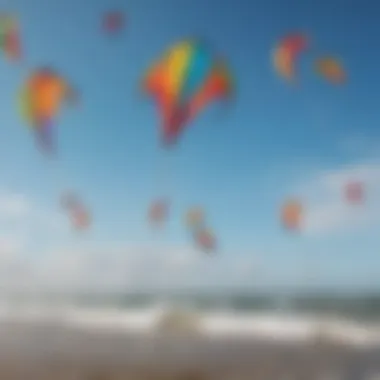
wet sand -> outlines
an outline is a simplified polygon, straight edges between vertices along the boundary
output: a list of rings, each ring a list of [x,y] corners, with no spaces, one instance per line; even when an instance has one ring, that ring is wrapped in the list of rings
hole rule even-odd
[[[105,331],[68,328],[51,325],[0,324],[0,380],[22,379],[27,380],[116,380],[122,379],[139,380],[250,380],[261,379],[266,380],[289,379],[310,380],[322,378],[323,374],[338,370],[339,379],[345,380],[366,378],[370,373],[380,373],[380,349],[362,350],[324,345],[289,344],[255,340],[218,338],[211,339],[200,336],[146,335]]]

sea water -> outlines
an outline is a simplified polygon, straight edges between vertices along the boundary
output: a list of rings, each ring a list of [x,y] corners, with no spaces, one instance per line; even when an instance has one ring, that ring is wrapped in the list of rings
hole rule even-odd
[[[164,314],[174,310],[179,310],[183,313],[191,314],[196,320],[202,333],[214,337],[231,335],[249,338],[257,338],[293,341],[303,341],[313,339],[322,333],[330,339],[358,346],[380,346],[380,296],[368,295],[348,295],[298,294],[282,296],[278,294],[267,295],[242,293],[212,294],[190,292],[172,293],[96,294],[71,294],[27,296],[15,295],[3,297],[0,307],[0,317],[4,320],[53,321],[83,328],[112,329],[141,332],[151,331],[157,322]]]

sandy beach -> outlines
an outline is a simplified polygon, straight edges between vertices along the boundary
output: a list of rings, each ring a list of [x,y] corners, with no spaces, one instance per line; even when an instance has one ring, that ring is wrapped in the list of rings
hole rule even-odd
[[[178,379],[242,380],[287,378],[292,379],[321,379],[336,373],[339,379],[360,379],[374,373],[380,373],[380,349],[359,349],[327,345],[279,343],[274,340],[261,341],[256,339],[227,338],[223,337],[210,339],[199,335],[175,335],[161,334],[157,335],[126,332],[90,330],[61,326],[54,323],[25,323],[3,322],[0,327],[0,379],[49,380],[53,379],[60,380],[110,380],[129,379],[133,380]]]

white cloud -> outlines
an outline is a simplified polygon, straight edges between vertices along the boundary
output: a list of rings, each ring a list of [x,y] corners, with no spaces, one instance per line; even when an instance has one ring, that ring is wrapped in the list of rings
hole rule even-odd
[[[297,188],[298,191],[305,204],[304,230],[306,234],[313,235],[324,235],[342,231],[353,230],[378,224],[380,224],[380,164],[377,162],[368,162],[339,168],[335,170],[321,171],[317,175],[306,183]],[[364,204],[354,205],[346,201],[344,194],[345,185],[351,181],[357,181],[362,182],[365,194]]]
[[[32,199],[23,194],[7,190],[0,190],[0,227],[2,232],[9,231],[13,235],[19,235],[20,240],[26,240],[28,236],[43,233],[48,236],[67,230],[68,224],[63,213],[59,213],[59,209],[53,210],[49,210],[43,207]]]
[[[230,285],[241,285],[253,282],[254,262],[244,254],[239,257],[222,254],[210,257],[189,246],[154,246],[143,243],[130,244],[113,242],[107,242],[100,244],[91,243],[87,240],[80,243],[75,242],[75,247],[63,247],[59,245],[56,232],[64,230],[63,226],[66,221],[64,216],[57,213],[49,212],[24,195],[0,190],[0,223],[3,233],[0,237],[0,289],[39,290],[37,289],[70,291],[89,290],[135,290],[165,288],[174,289],[196,287],[214,287]],[[53,243],[58,249],[49,249],[45,252],[33,251],[33,245],[40,235],[45,246]],[[65,231],[69,232],[68,223]]]
[[[159,288],[168,289],[184,289],[198,287],[213,288],[222,286],[251,285],[255,282],[255,257],[223,255],[208,257],[200,252],[188,247],[164,246],[151,246],[140,244],[133,246],[115,247],[111,244],[104,244],[104,248],[70,248],[47,252],[40,256],[39,260],[33,260],[23,266],[24,279],[23,286],[28,282],[29,289],[59,290],[66,291],[106,290],[115,291],[153,290]],[[0,285],[4,284],[0,276]],[[18,286],[13,282],[13,288]]]
[[[0,265],[11,261],[24,250],[25,246],[25,241],[16,235],[2,235],[0,238]]]
[[[65,218],[57,212],[47,210],[40,206],[30,198],[23,194],[7,190],[0,190],[0,287],[19,287],[27,286],[38,277],[39,271],[37,270],[40,264],[38,260],[34,262],[29,262],[36,248],[35,245],[43,242],[49,245],[49,240],[57,241],[61,232],[65,231],[64,226]],[[56,263],[62,269],[63,267],[61,262]]]
[[[0,194],[0,218],[5,219],[11,220],[23,218],[27,216],[31,210],[31,204],[28,200],[26,196],[19,194],[6,191],[2,191]]]

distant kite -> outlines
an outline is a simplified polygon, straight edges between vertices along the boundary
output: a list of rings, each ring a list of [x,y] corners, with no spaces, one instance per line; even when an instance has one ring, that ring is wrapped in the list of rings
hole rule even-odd
[[[210,253],[215,251],[217,247],[216,239],[213,233],[210,230],[203,228],[202,229],[195,231],[193,235],[196,244],[199,248],[207,253]]]
[[[82,231],[86,229],[90,226],[91,220],[90,214],[86,208],[81,207],[73,210],[72,211],[70,215],[70,218],[72,222],[73,227],[78,231]]]
[[[197,228],[203,225],[204,223],[204,211],[199,207],[194,207],[190,209],[189,209],[186,215],[186,223],[188,227],[192,229]]]
[[[20,59],[22,54],[21,51],[21,43],[20,39],[18,21],[13,17],[9,15],[5,14],[0,14],[0,47],[4,52],[6,57],[10,60],[15,61]]]
[[[88,209],[84,204],[82,200],[77,196],[72,193],[65,193],[61,200],[61,204],[64,209],[68,214],[71,221],[72,226],[77,230],[85,230],[90,226],[91,222],[91,217],[90,213]]]
[[[308,45],[308,40],[304,35],[300,34],[293,34],[287,36],[280,40],[274,51],[272,56],[273,62],[274,67],[278,74],[284,78],[289,81],[294,81],[296,76],[295,71],[296,61],[301,53],[307,49]]]
[[[150,222],[154,225],[160,225],[167,219],[169,210],[169,204],[167,200],[163,199],[160,199],[153,202],[150,207],[148,217]]]
[[[346,73],[341,63],[337,59],[329,57],[325,57],[317,60],[315,66],[316,64],[316,69],[318,73],[324,77],[328,82],[335,84],[341,84],[345,82],[347,77]]]
[[[107,33],[116,33],[123,29],[125,22],[125,18],[123,12],[119,11],[111,11],[107,13],[106,13],[103,20],[103,26]]]
[[[364,191],[363,184],[360,182],[350,182],[346,184],[345,189],[345,197],[348,202],[352,204],[358,204],[363,202],[364,198]]]
[[[66,80],[54,71],[48,68],[44,68],[33,71],[23,86],[20,95],[20,110],[24,120],[28,123],[35,133],[38,142],[44,153],[51,154],[55,153],[55,143],[53,137],[53,130],[57,119],[60,113],[62,106],[65,102],[70,103],[74,100],[75,92],[72,87],[68,84]]]
[[[283,206],[281,212],[281,217],[282,223],[286,229],[294,230],[298,230],[301,226],[303,209],[301,203],[296,200],[288,200]]]

